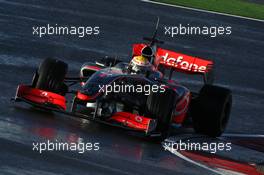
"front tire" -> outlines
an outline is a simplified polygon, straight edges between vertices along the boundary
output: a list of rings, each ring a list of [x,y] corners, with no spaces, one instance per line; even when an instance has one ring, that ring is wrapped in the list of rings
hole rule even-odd
[[[32,86],[39,89],[48,91],[64,95],[67,91],[67,87],[64,82],[64,79],[67,72],[68,66],[67,64],[61,61],[54,59],[53,59],[47,58],[49,59],[45,59],[40,65],[38,70],[35,74],[33,80]]]
[[[175,91],[171,89],[166,89],[164,93],[159,92],[155,93],[153,92],[148,96],[146,106],[147,104],[147,111],[150,113],[148,114],[153,118],[157,119],[157,126],[156,131],[157,131],[161,133],[161,137],[158,139],[161,141],[165,139],[169,134],[170,128],[171,123],[173,114],[176,107],[176,100],[177,96]]]

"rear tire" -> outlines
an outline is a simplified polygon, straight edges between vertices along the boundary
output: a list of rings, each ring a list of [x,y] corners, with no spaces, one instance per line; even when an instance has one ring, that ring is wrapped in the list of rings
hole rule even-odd
[[[221,87],[209,85],[205,85],[201,90],[199,95],[196,100],[195,98],[191,104],[191,113],[193,121],[193,126],[195,131],[198,133],[207,135],[211,137],[216,137],[221,135],[224,131],[228,122],[230,114],[232,103],[232,95],[230,90]]]
[[[47,58],[49,59],[45,59],[40,65],[38,70],[34,76],[32,86],[39,89],[48,91],[60,94],[65,95],[68,89],[64,82],[64,79],[67,72],[68,66],[67,64],[61,61],[54,59]]]
[[[156,131],[160,132],[162,136],[158,139],[161,141],[165,139],[169,134],[170,128],[171,123],[173,114],[176,107],[176,100],[177,96],[175,91],[171,89],[165,89],[167,90],[163,93],[158,93],[160,92],[155,93],[153,92],[148,96],[146,106],[147,104],[147,111],[148,111],[151,118],[157,119],[157,126]]]

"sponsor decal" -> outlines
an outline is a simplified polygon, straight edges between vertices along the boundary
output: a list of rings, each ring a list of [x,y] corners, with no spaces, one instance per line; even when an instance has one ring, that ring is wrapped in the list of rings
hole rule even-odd
[[[169,53],[168,52],[161,56],[160,57],[162,58],[161,63],[165,64],[169,66],[174,66],[172,67],[178,68],[184,70],[196,72],[202,72],[202,73],[206,71],[206,66],[197,64],[198,63],[190,62],[187,59],[186,60],[184,55],[177,55],[177,57],[170,57]],[[191,60],[195,60],[195,57],[194,59]]]
[[[47,92],[43,92],[42,91],[41,96],[47,96],[49,94]]]
[[[156,65],[160,63],[165,65],[174,67],[185,71],[201,73],[208,72],[209,70],[209,66],[213,65],[213,63],[212,61],[203,59],[196,57],[189,56],[184,54],[175,52],[168,50],[160,48],[158,48],[157,51],[155,63]],[[144,44],[134,44],[133,47],[133,55],[140,55],[143,47],[147,45]]]
[[[142,117],[137,115],[136,117],[135,115],[135,120],[140,123],[142,123],[143,120]]]

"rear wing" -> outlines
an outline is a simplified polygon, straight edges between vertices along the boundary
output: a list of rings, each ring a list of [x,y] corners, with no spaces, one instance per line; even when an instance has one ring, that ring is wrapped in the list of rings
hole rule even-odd
[[[159,48],[157,50],[155,62],[156,65],[162,64],[168,67],[172,67],[173,68],[177,70],[175,71],[180,71],[186,73],[194,73],[199,74],[208,72],[212,69],[213,63],[212,61],[207,60],[195,57],[190,56],[183,54]]]
[[[157,48],[155,55],[154,61],[153,65],[154,64],[156,68],[163,72],[162,69],[170,69],[172,74],[173,71],[176,71],[189,74],[198,74],[203,75],[204,81],[206,83],[210,83],[214,80],[212,80],[213,76],[213,61],[209,60],[202,59],[197,57],[194,57],[180,53],[160,48]],[[141,54],[141,50],[147,45],[145,44],[134,44],[133,47],[133,56],[136,56]],[[171,74],[170,76],[169,74],[169,79],[171,79]]]

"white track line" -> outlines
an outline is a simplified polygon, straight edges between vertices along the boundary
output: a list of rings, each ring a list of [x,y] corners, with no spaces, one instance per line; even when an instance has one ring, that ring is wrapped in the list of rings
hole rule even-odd
[[[222,134],[223,137],[247,137],[260,138],[264,138],[264,135],[254,134],[235,134],[229,133],[231,134],[227,133],[226,134]]]
[[[227,175],[221,172],[217,171],[217,169],[214,169],[207,166],[203,164],[190,159],[179,152],[171,149],[170,147],[167,147],[163,145],[164,148],[168,150],[173,154],[182,159],[190,163],[205,169],[209,171],[213,172],[219,175]]]
[[[143,2],[155,4],[167,6],[179,8],[190,10],[206,13],[208,13],[220,15],[232,17],[243,19],[255,21],[262,22],[264,22],[264,20],[256,19],[253,18],[240,16],[228,14],[217,12],[205,10],[192,8],[191,7],[187,7],[176,5],[175,5],[159,2],[147,0],[140,0]]]

